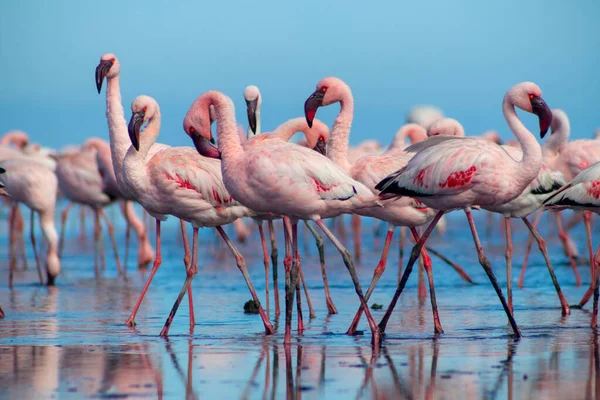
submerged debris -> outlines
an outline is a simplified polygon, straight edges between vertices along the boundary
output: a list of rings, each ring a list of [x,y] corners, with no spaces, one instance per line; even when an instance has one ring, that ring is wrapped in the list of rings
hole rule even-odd
[[[371,309],[376,310],[381,310],[383,308],[383,304],[373,303],[371,307]]]
[[[247,301],[244,305],[244,313],[251,314],[258,314],[259,312],[259,308],[260,304],[256,301],[252,299]]]

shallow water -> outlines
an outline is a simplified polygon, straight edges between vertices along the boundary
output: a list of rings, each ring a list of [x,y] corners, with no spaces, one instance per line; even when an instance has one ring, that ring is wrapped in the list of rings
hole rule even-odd
[[[169,220],[163,227],[163,261],[138,315],[135,330],[124,325],[148,274],[134,268],[135,249],[131,250],[127,279],[118,276],[107,239],[106,270],[95,278],[92,237],[79,242],[75,221],[69,223],[62,272],[54,288],[39,286],[32,253],[28,248],[28,269],[16,272],[14,289],[7,289],[8,257],[5,245],[0,250],[0,303],[7,317],[0,321],[0,398],[16,399],[35,398],[255,398],[462,398],[552,398],[573,399],[596,398],[599,363],[597,336],[589,327],[591,306],[561,318],[559,303],[541,255],[534,247],[523,290],[516,287],[527,235],[521,222],[513,222],[514,252],[514,311],[524,337],[515,341],[497,298],[478,262],[462,212],[449,215],[449,232],[431,237],[431,246],[463,266],[477,284],[467,285],[447,266],[433,257],[437,299],[445,334],[434,337],[429,298],[423,304],[417,297],[417,272],[416,268],[391,318],[380,354],[372,352],[367,322],[360,324],[366,334],[351,337],[344,334],[358,304],[349,276],[335,248],[327,244],[326,251],[332,295],[340,314],[327,317],[317,252],[311,240],[302,241],[303,269],[317,318],[309,320],[306,302],[304,308],[306,330],[299,337],[294,330],[293,346],[283,347],[282,318],[272,318],[278,330],[274,336],[264,337],[260,317],[243,313],[243,303],[251,297],[232,257],[219,245],[212,230],[200,232],[199,273],[193,283],[196,325],[190,335],[188,301],[183,301],[167,339],[157,336],[185,279],[178,222]],[[583,262],[579,268],[584,284],[578,288],[555,235],[548,238],[549,251],[568,303],[578,303],[589,282],[589,270]],[[505,291],[504,248],[499,219],[495,219],[494,234],[486,238],[484,214],[478,213],[477,220],[486,252]],[[385,309],[372,312],[379,322],[396,287],[398,244],[396,235],[386,271],[369,303],[382,303]],[[264,306],[264,268],[256,230],[247,244],[239,245]],[[363,222],[363,255],[358,267],[362,285],[366,288],[379,256],[381,241],[375,246],[370,222]],[[124,232],[122,222],[116,224],[120,252],[123,256]],[[548,234],[556,229],[544,218],[541,233]],[[283,270],[280,257],[280,294],[283,301]],[[583,244],[583,229],[576,229],[574,237]],[[7,232],[5,220],[0,222],[0,232]]]

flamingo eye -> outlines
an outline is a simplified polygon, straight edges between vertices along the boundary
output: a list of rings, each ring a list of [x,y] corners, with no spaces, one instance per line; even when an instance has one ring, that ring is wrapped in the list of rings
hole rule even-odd
[[[327,89],[327,87],[323,87],[319,90],[323,93],[326,93]]]
[[[189,130],[188,131],[190,135],[194,134],[196,131],[193,126],[190,126]]]
[[[144,113],[147,111],[147,107],[146,106],[142,109],[142,113],[143,111]]]
[[[531,99],[533,99],[535,96],[532,94],[530,94],[529,97]]]
[[[324,137],[322,136],[320,136],[318,140],[319,141],[324,141]]]

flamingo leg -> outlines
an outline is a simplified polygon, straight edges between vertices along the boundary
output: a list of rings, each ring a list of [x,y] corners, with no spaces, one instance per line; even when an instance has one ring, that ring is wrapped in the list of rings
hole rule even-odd
[[[337,309],[331,297],[326,270],[325,260],[324,245],[324,241],[321,235],[310,225],[308,221],[304,221],[304,223],[315,239],[318,250],[321,267],[322,277],[324,285],[326,303],[328,310],[329,315],[338,313]]]
[[[160,242],[160,220],[156,219],[156,257],[152,269],[139,297],[130,316],[125,323],[127,325],[132,327],[135,326],[135,318],[146,292],[150,284],[162,261]]]
[[[295,287],[292,286],[293,282],[291,267],[291,261],[289,257],[289,243],[291,239],[291,227],[289,223],[289,218],[283,217],[284,236],[285,250],[286,254],[283,261],[285,272],[285,323],[284,344],[291,344],[291,327],[293,308],[293,300]]]
[[[426,288],[424,278],[424,267],[422,258],[418,260],[418,296],[419,304],[422,305],[427,297],[426,292]]]
[[[560,238],[566,253],[568,257],[575,275],[576,281],[576,286],[581,286],[581,279],[579,273],[577,269],[576,261],[575,257],[572,252],[569,244],[571,240],[567,233],[564,232],[562,225],[562,219],[561,214],[557,212],[555,215]]]
[[[512,297],[512,250],[513,246],[512,243],[512,239],[510,217],[505,217],[504,219],[506,246],[505,258],[506,262],[507,286],[507,294],[508,306],[512,315],[514,311]]]
[[[0,306],[0,319],[4,318],[5,316],[5,314],[2,308]]]
[[[95,272],[96,276],[100,275],[99,274],[99,260],[98,262],[100,252],[101,228],[99,215],[98,210],[94,210],[95,215],[94,238]]]
[[[301,266],[300,257],[299,252],[297,256],[298,260],[299,270],[299,274],[304,293],[307,303],[309,310],[309,318],[311,319],[316,318],[316,316],[308,290],[306,285],[305,280]]]
[[[430,223],[423,235],[419,238],[411,251],[410,257],[401,279],[398,285],[393,298],[384,316],[379,324],[379,328],[382,333],[384,333],[392,313],[411,273],[415,263],[419,257],[422,249],[441,217],[444,215],[445,211],[439,211]]]
[[[425,248],[422,248],[421,253],[421,259],[422,257],[425,272],[427,275],[430,293],[430,298],[433,316],[434,326],[434,332],[436,335],[444,333],[438,311],[433,276],[432,265],[432,261]],[[416,243],[419,239],[419,235],[416,229],[412,226],[411,232]]]
[[[127,267],[129,251],[130,240],[131,232],[131,225],[129,217],[127,210],[127,205],[128,201],[120,201],[121,211],[124,217],[126,222],[125,241],[125,247],[123,265],[125,271],[127,271]],[[141,247],[141,242],[140,245]]]
[[[16,244],[15,242],[16,253],[22,260],[24,269],[28,268],[26,255],[25,248],[24,227],[24,223],[23,218],[20,207],[17,206],[15,210],[16,210],[15,215],[15,226],[17,235],[16,236]]]
[[[182,238],[184,249],[184,265],[187,272],[190,267],[191,258],[192,258],[190,250],[189,245],[185,221],[180,219],[181,236]],[[192,330],[195,325],[195,317],[193,301],[192,284],[190,283],[188,287],[188,299],[190,319],[190,329]]]
[[[591,279],[589,288],[586,291],[584,295],[577,306],[577,308],[582,308],[590,299],[594,292],[594,274],[596,269],[596,265],[593,253],[592,252],[591,226],[591,214],[586,210],[583,215],[586,229],[587,239],[587,243],[588,249],[590,253],[590,261]]]
[[[271,244],[271,258],[273,274],[274,301],[275,303],[275,315],[278,316],[280,315],[279,288],[278,285],[278,272],[277,268],[278,260],[278,252],[273,222],[272,220],[269,220],[268,223],[269,232]]]
[[[555,288],[557,292],[561,305],[562,315],[569,315],[570,311],[569,306],[563,294],[561,289],[557,278],[552,267],[549,256],[547,252],[546,244],[544,240],[539,234],[536,229],[526,218],[521,218],[530,231],[532,235],[536,240],[538,244],[539,248],[543,255],[549,272]]]
[[[35,213],[32,208],[30,211],[30,238],[32,245],[38,273],[40,284],[43,285],[44,281],[42,271],[42,267],[37,248],[35,236]]]
[[[119,271],[119,275],[124,275],[124,271],[121,265],[121,262],[118,253],[118,249],[114,233],[114,228],[112,224],[106,214],[103,208],[100,208],[99,213],[103,217],[108,229],[109,235],[113,249],[114,256],[118,271]]]
[[[386,236],[382,253],[379,261],[374,271],[372,280],[365,294],[365,300],[367,303],[378,281],[385,270],[388,256],[388,254],[392,239],[395,226],[391,224],[388,224],[388,230]],[[351,324],[346,333],[347,335],[355,335],[363,311],[363,307],[361,304]]]
[[[198,237],[198,228],[194,226],[193,229],[192,249],[191,260],[191,264],[189,268],[187,268],[186,275],[186,279],[182,288],[161,331],[159,336],[167,336],[174,317],[182,300],[183,297],[186,293],[191,282],[198,272],[197,263]]]
[[[105,249],[103,234],[103,229],[100,218],[99,216],[97,221],[99,229],[100,234],[99,235],[100,261],[101,259],[101,271],[104,272],[106,268],[106,264]],[[96,215],[100,215],[100,210],[98,210]]]
[[[270,317],[270,307],[269,284],[269,256],[265,237],[263,227],[263,221],[256,221],[258,227],[263,253],[263,261],[265,269],[265,284],[266,306],[266,312]]]
[[[304,329],[303,317],[301,303],[301,294],[300,285],[304,283],[303,280],[303,275],[301,270],[299,253],[298,248],[298,240],[297,223],[293,223],[291,227],[292,231],[292,260],[293,269],[297,271],[292,273],[296,275],[292,278],[296,283],[295,287],[296,287],[297,312],[298,334],[302,333]],[[298,280],[298,276],[302,277]]]
[[[522,288],[524,283],[524,278],[525,272],[528,262],[530,251],[533,243],[534,235],[530,232],[528,239],[526,250],[524,258],[521,269],[518,285],[519,288]],[[534,221],[533,226],[536,229],[540,219],[543,213],[543,208],[538,211],[538,212]]]
[[[599,284],[598,279],[599,275],[596,270],[596,265],[594,268],[594,273],[595,275],[593,279],[594,284],[593,287],[594,298],[593,301],[593,308],[592,313],[591,324],[590,324],[593,329],[596,329],[597,325],[598,313],[599,289]],[[600,251],[600,247],[599,245],[597,252]]]
[[[16,252],[15,245],[16,241],[15,234],[15,209],[19,206],[15,204],[15,205],[11,207],[9,215],[9,251],[10,255],[9,272],[9,288],[13,288],[14,273],[16,266]]]
[[[479,261],[491,282],[504,309],[514,333],[517,338],[521,338],[521,333],[509,307],[493,272],[489,261],[485,256],[476,229],[472,216],[470,207],[465,208],[465,213],[467,217],[478,255]]]
[[[86,217],[85,213],[86,213],[85,207],[82,203],[80,206],[80,227],[79,240],[81,243],[85,242],[85,237],[86,239],[85,232],[85,221]]]
[[[363,307],[365,315],[369,323],[372,334],[372,344],[375,348],[379,347],[381,336],[379,329],[373,318],[371,313],[365,300],[351,256],[347,250],[326,226],[322,219],[316,220],[317,225],[321,228],[327,237],[329,238],[339,251],[349,272],[355,288],[355,290]]]
[[[258,304],[259,312],[265,328],[265,333],[269,335],[274,333],[274,330],[267,315],[265,313],[263,309],[258,296],[257,295],[248,273],[244,258],[243,257],[234,245],[223,229],[219,226],[215,227],[233,254],[236,260],[236,263],[243,276],[250,291],[253,299]]]
[[[354,240],[354,246],[355,250],[354,255],[356,261],[360,263],[361,253],[361,220],[359,215],[353,214],[352,217],[352,225]]]
[[[401,279],[403,270],[404,245],[406,240],[406,228],[404,227],[400,227],[400,231],[399,252],[398,271],[397,282],[399,283]]]
[[[70,202],[67,206],[62,212],[61,215],[61,228],[59,244],[58,253],[58,257],[61,258],[64,245],[65,231],[65,226],[69,212],[72,207],[74,203]]]

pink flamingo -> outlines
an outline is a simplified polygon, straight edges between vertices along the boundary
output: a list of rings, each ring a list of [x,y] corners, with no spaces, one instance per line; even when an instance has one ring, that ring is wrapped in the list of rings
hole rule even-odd
[[[24,204],[31,210],[30,229],[30,237],[34,251],[40,281],[43,285],[42,271],[36,244],[34,226],[35,222],[34,218],[36,211],[39,215],[41,229],[48,246],[45,262],[47,277],[47,285],[54,285],[56,278],[60,272],[60,261],[58,255],[58,238],[54,223],[54,215],[57,187],[57,177],[53,172],[37,162],[25,159],[14,159],[2,162],[0,166],[8,172],[0,174],[0,183],[4,186],[4,190],[9,194],[11,202]],[[13,270],[10,269],[9,286],[13,284]]]
[[[339,250],[349,271],[357,293],[363,306],[372,331],[373,344],[378,344],[380,339],[379,331],[366,304],[350,254],[324,224],[322,219],[354,211],[357,207],[373,205],[376,199],[365,186],[349,177],[329,159],[314,151],[291,143],[278,141],[262,146],[242,146],[236,131],[235,111],[232,101],[220,92],[210,91],[197,98],[188,112],[184,121],[184,130],[196,141],[198,137],[209,141],[212,137],[209,127],[209,106],[214,105],[216,111],[218,144],[222,157],[221,169],[225,186],[234,198],[256,212],[286,216],[293,220],[286,230],[292,238],[292,271],[286,271],[286,325],[284,343],[291,343],[291,327],[292,307],[298,272],[297,219],[313,219]],[[247,141],[261,140],[261,135]]]
[[[24,132],[20,130],[14,130],[5,133],[0,140],[0,146],[9,146],[11,145],[20,150],[23,150],[29,143],[29,139],[28,135]]]
[[[83,144],[81,153],[58,157],[56,173],[60,190],[72,202],[61,214],[61,233],[59,250],[60,257],[64,243],[65,225],[71,205],[76,203],[88,206],[94,211],[95,219],[94,237],[95,241],[95,270],[98,275],[98,259],[101,258],[103,266],[105,262],[104,257],[104,252],[101,235],[101,216],[107,225],[119,274],[123,273],[120,261],[112,224],[102,208],[114,202],[116,198],[103,191],[102,181],[96,160],[96,152],[102,146],[93,138]]]
[[[545,201],[545,205],[549,208],[570,208],[578,210],[592,211],[597,214],[600,212],[600,162],[596,162],[582,171],[573,178],[570,183],[565,186],[552,196]],[[594,295],[592,316],[591,321],[591,327],[596,329],[597,323],[599,290],[598,281],[598,273],[597,268],[600,262],[600,247],[598,247],[590,262],[591,266],[591,287]],[[588,247],[592,246],[591,236],[589,231]]]
[[[123,200],[123,195],[118,185],[112,162],[110,144],[99,138],[90,138],[86,143],[94,143],[97,149],[96,158],[99,172],[102,179],[103,191],[111,196],[121,200],[121,211],[127,223],[125,250],[125,255],[124,259],[126,265],[130,231],[132,227],[138,238],[139,243],[137,261],[138,259],[138,268],[143,268],[153,261],[155,255],[146,233],[146,229],[144,223],[138,218],[132,200]]]
[[[249,124],[248,126],[247,137],[248,139],[261,134],[261,123],[260,112],[262,101],[262,97],[260,91],[256,85],[251,85],[246,87],[244,91],[244,97],[247,107],[247,115]]]
[[[376,184],[382,179],[394,171],[403,167],[414,155],[407,153],[399,146],[387,151],[383,154],[364,156],[352,164],[348,158],[348,144],[353,115],[353,97],[349,86],[339,78],[331,77],[322,79],[317,85],[316,90],[305,102],[305,113],[308,124],[311,125],[318,108],[337,103],[341,105],[340,111],[335,120],[328,145],[327,155],[350,176],[370,189],[375,194],[379,193],[375,189]],[[365,295],[365,302],[369,298],[386,266],[388,252],[395,226],[406,226],[410,228],[414,238],[418,241],[418,234],[415,227],[425,224],[433,218],[437,211],[425,207],[422,203],[410,198],[405,198],[398,200],[385,201],[382,207],[377,206],[358,209],[356,213],[388,222],[388,231],[381,258],[375,270],[371,284]],[[424,249],[423,256],[430,287],[432,308],[436,333],[443,333],[437,310],[431,264],[431,260]],[[427,136],[425,130],[417,124],[409,124],[404,127],[404,136],[423,139]],[[348,333],[354,334],[362,313],[362,306],[358,311]]]
[[[272,334],[273,328],[259,301],[247,271],[244,259],[221,227],[241,217],[254,215],[251,211],[234,200],[224,187],[220,174],[220,162],[212,158],[202,157],[192,147],[173,147],[160,151],[148,160],[148,152],[158,137],[161,119],[159,107],[155,100],[147,96],[139,96],[133,102],[131,108],[133,113],[128,128],[132,145],[129,149],[123,162],[123,171],[125,180],[139,202],[157,221],[157,233],[160,229],[160,221],[165,219],[168,214],[191,222],[193,227],[192,258],[183,287],[161,332],[161,336],[166,336],[182,298],[197,272],[198,231],[200,227],[215,227],[235,256],[237,265],[242,273],[253,298],[259,305],[259,311],[267,333]],[[140,127],[147,122],[147,125],[140,136]],[[153,269],[150,278],[157,272]],[[203,145],[195,141],[196,146]]]
[[[106,114],[109,131],[111,157],[113,169],[118,187],[124,199],[137,201],[123,176],[123,161],[126,153],[131,144],[121,99],[119,79],[120,71],[120,62],[114,54],[108,53],[102,55],[95,72],[96,89],[100,93],[104,78],[107,82],[106,93]],[[184,221],[180,219],[180,225],[184,246],[184,263],[187,272],[191,258]],[[152,279],[152,273],[146,283],[132,313],[125,323],[129,326],[135,326],[135,316],[147,289]],[[160,251],[160,232],[156,231],[156,248],[157,253],[153,263],[152,271],[156,271],[163,260]],[[170,147],[159,143],[155,143],[148,151],[147,158],[148,160],[160,151]],[[190,324],[194,326],[193,300],[191,285],[187,296],[190,302]],[[156,227],[160,227],[160,222],[156,219]]]
[[[412,108],[409,112],[407,116],[407,123],[414,123],[418,124],[424,128],[428,129],[430,125],[439,119],[443,118],[444,114],[442,110],[436,106],[430,105],[419,105]]]
[[[478,138],[462,138],[446,136],[433,137],[425,141],[409,147],[407,151],[416,153],[405,167],[381,181],[376,187],[383,197],[412,196],[428,206],[440,210],[413,249],[409,262],[391,303],[379,326],[384,331],[395,305],[404,287],[420,251],[440,217],[446,212],[456,209],[463,209],[466,214],[478,254],[479,261],[489,278],[501,302],[516,337],[521,336],[518,326],[493,273],[489,261],[484,254],[471,213],[471,206],[494,207],[507,203],[518,197],[538,174],[542,164],[541,148],[532,133],[527,130],[518,117],[515,111],[515,106],[527,112],[536,114],[540,122],[541,138],[546,134],[552,119],[551,111],[541,97],[541,89],[533,83],[525,82],[514,86],[504,96],[502,108],[506,121],[523,148],[523,158],[519,161],[514,160],[502,147]]]
[[[544,257],[546,264],[560,301],[562,314],[567,316],[570,312],[569,307],[560,287],[549,258],[545,241],[528,220],[527,216],[539,209],[547,198],[566,184],[563,175],[557,171],[551,171],[543,162],[541,168],[536,177],[518,197],[504,204],[496,206],[483,206],[485,210],[503,215],[506,238],[506,247],[507,295],[509,308],[513,311],[512,298],[512,243],[510,218],[518,218],[522,220],[535,238]],[[453,119],[446,118],[436,121],[435,128],[446,132],[458,132],[458,136],[464,136],[464,130],[459,122]],[[523,156],[522,151],[510,146],[504,145],[502,146],[513,159],[521,160]]]

